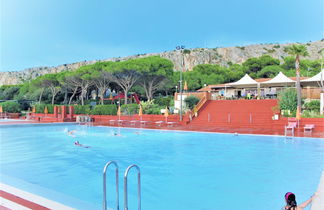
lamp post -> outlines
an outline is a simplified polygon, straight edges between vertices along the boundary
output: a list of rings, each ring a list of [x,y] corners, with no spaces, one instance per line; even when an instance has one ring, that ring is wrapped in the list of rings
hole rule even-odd
[[[180,70],[180,79],[179,84],[180,82],[179,86],[180,84],[179,88],[180,96],[180,121],[182,121],[182,67]],[[184,51],[182,50],[185,49],[185,46],[181,45],[182,46],[178,46],[177,45],[176,50],[179,50],[180,52]],[[184,57],[183,55],[182,64],[184,67]]]

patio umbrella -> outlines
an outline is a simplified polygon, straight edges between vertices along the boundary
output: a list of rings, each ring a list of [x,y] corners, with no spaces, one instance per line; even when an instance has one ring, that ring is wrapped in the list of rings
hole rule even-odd
[[[36,113],[36,109],[34,105],[32,108],[32,113]]]
[[[0,113],[3,113],[3,108],[4,107],[0,106]]]
[[[166,107],[164,115],[166,119],[166,123],[169,115],[169,113],[168,108]]]
[[[183,90],[184,89],[186,92],[188,90],[188,86],[186,81],[185,81]]]
[[[117,114],[119,118],[120,121],[121,112],[121,109],[120,104],[118,107]]]
[[[48,109],[46,105],[44,109],[44,114],[48,114]]]
[[[137,115],[139,115],[141,120],[142,120],[143,110],[142,109],[142,105],[138,105],[140,106],[139,110],[139,114]]]

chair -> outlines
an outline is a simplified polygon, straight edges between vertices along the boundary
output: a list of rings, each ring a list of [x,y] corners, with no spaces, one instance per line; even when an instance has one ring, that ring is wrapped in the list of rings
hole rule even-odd
[[[308,132],[306,131],[311,132],[312,132],[312,131],[315,127],[315,125],[313,124],[306,124],[304,127],[304,132]]]
[[[167,126],[169,127],[173,127],[173,125],[177,124],[177,122],[167,122]]]
[[[285,126],[285,137],[287,134],[288,130],[291,130],[293,137],[294,135],[294,130],[297,126],[297,122],[288,122],[288,124],[289,125]]]
[[[142,121],[144,120],[140,121],[140,124],[145,126],[147,122],[148,123],[150,121]]]
[[[165,122],[163,121],[157,121],[154,123],[158,126],[160,126]]]
[[[140,122],[136,120],[132,120],[131,122],[130,120],[130,124],[133,126],[135,126],[137,122]]]

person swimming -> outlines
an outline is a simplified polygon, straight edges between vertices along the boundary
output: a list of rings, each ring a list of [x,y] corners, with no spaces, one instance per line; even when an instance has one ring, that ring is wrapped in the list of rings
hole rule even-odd
[[[90,148],[90,146],[87,146],[79,143],[79,141],[75,141],[74,144],[76,146],[78,146],[86,148]]]
[[[76,130],[67,130],[66,132],[69,136],[73,137],[77,137],[74,135],[76,132]]]
[[[122,136],[120,133],[115,132],[114,131],[113,136]]]

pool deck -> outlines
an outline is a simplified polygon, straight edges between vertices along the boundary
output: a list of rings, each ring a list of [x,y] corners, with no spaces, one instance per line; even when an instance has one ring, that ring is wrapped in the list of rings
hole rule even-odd
[[[169,130],[192,131],[205,132],[228,133],[247,134],[272,135],[276,135],[283,136],[285,135],[283,127],[282,129],[252,128],[254,127],[245,128],[247,127],[219,127],[207,126],[205,127],[193,125],[184,125],[177,123],[169,125],[164,123],[158,124],[154,122],[148,122],[144,125],[136,124],[132,124],[131,121],[126,121],[122,124],[116,124],[118,123],[113,124],[106,122],[91,123],[93,124],[91,125],[98,126],[125,127],[134,128],[157,129]],[[324,138],[324,131],[316,131],[316,129],[312,132],[304,132],[302,128],[300,128],[295,130],[294,137],[305,137],[320,138]],[[35,121],[29,120],[31,121],[20,121],[4,122],[0,122],[0,125],[9,125],[30,124],[47,124],[50,122],[43,122]],[[62,123],[61,121],[56,123]],[[289,138],[291,135],[289,132]],[[56,122],[51,122],[54,123]],[[71,122],[66,122],[69,123]]]
[[[16,188],[9,185],[3,184],[5,183],[0,183],[0,209],[3,210],[11,209],[16,210],[16,209],[23,210],[31,209],[42,210],[57,209],[71,210],[75,209],[54,201],[45,198]]]
[[[101,123],[93,123],[94,126],[100,126],[123,127],[135,128],[156,129],[170,130],[191,131],[205,132],[228,133],[247,134],[264,135],[268,135],[285,136],[284,129],[276,129],[256,128],[233,127],[206,127],[191,125],[187,125],[175,124],[171,126],[166,124],[158,125],[154,123],[149,123],[145,125],[133,124],[127,123],[120,125],[114,124],[113,126],[109,123],[105,123],[99,122]],[[295,130],[294,137],[299,137],[324,138],[324,132],[318,131],[308,132],[304,133],[303,129],[302,128]],[[287,136],[291,137],[290,132]]]
[[[323,170],[319,185],[317,191],[318,195],[316,196],[315,197],[313,201],[312,202],[311,210],[323,210],[324,208],[324,172]]]

